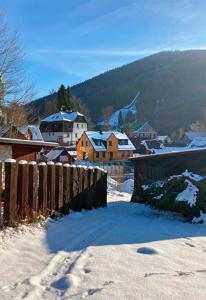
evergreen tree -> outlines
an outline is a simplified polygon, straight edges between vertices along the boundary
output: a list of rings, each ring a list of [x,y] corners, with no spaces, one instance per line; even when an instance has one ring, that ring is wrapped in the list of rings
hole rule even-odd
[[[120,110],[118,117],[118,129],[120,129],[121,130],[123,126],[124,121],[123,120],[122,113]]]
[[[131,123],[129,121],[126,125],[125,130],[126,135],[129,137],[131,137],[132,133]]]
[[[73,110],[73,103],[72,98],[73,100],[73,95],[70,87],[68,85],[66,92],[66,100],[65,107],[66,105],[66,110],[71,111]]]
[[[57,106],[58,110],[69,111],[71,111],[73,107],[72,102],[72,93],[70,87],[64,88],[66,87],[62,84],[59,89],[57,93]]]
[[[66,90],[64,85],[62,84],[58,90],[57,95],[57,106],[58,110],[64,110],[65,101],[66,97]]]

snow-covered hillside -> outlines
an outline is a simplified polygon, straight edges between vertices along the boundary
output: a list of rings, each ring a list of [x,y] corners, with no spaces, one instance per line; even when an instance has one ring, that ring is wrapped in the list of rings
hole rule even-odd
[[[116,184],[111,180],[109,185],[108,204],[107,208],[71,214],[57,221],[50,220],[41,226],[23,226],[15,230],[7,230],[0,233],[0,264],[1,268],[0,285],[0,300],[17,299],[35,300],[40,299],[90,299],[143,300],[147,299],[154,300],[176,299],[181,300],[202,300],[206,298],[205,280],[206,276],[206,227],[202,225],[197,225],[185,223],[174,215],[161,213],[139,204],[129,202],[132,195],[115,190]]]
[[[136,115],[137,111],[137,101],[140,94],[139,92],[131,102],[130,104],[120,109],[113,113],[109,120],[104,120],[98,123],[97,125],[108,125],[113,127],[118,128],[119,123],[118,125],[119,116],[120,112],[122,114],[122,118],[124,123],[126,122],[126,120],[128,113],[130,113],[134,115]]]

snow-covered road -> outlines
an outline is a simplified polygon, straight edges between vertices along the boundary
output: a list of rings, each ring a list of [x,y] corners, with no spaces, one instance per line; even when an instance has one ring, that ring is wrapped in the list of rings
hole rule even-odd
[[[1,233],[0,242],[0,299],[50,299],[82,299],[86,298],[93,299],[172,299],[206,299],[206,227],[202,225],[194,225],[177,220],[172,215],[157,213],[146,206],[130,203],[130,194],[109,191],[109,204],[107,208],[84,212],[71,214],[57,221],[51,221],[45,226],[23,226],[15,230],[8,230]]]

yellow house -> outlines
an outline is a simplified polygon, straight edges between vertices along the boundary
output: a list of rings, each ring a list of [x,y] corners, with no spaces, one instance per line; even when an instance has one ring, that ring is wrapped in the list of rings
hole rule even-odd
[[[77,144],[77,160],[101,161],[121,160],[125,160],[132,156],[135,149],[134,145],[130,141],[126,134],[114,131],[107,131],[99,132],[91,131],[87,131],[82,134],[80,139]]]

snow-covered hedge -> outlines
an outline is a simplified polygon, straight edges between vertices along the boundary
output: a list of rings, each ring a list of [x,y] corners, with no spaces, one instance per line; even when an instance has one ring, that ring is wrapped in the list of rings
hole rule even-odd
[[[206,211],[206,178],[188,171],[186,170],[185,172],[179,175],[172,176],[163,181],[157,181],[147,185],[143,185],[141,191],[141,202],[152,206],[160,209],[178,212],[190,220],[200,220],[200,216],[203,216]]]

